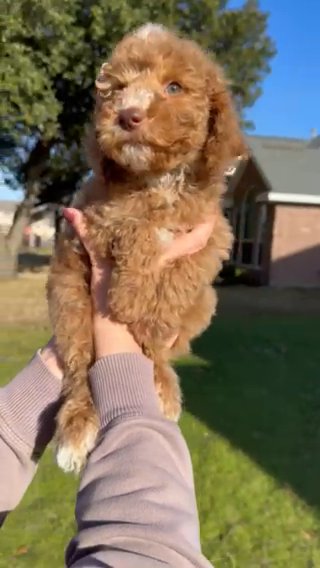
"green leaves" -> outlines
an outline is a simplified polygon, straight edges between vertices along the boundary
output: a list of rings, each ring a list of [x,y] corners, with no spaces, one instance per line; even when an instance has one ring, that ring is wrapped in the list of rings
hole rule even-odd
[[[31,135],[36,128],[46,139],[54,136],[57,130],[58,123],[57,118],[60,109],[60,105],[55,96],[50,80],[33,61],[28,49],[20,44],[13,44],[11,47],[5,45],[3,78],[5,87],[5,96],[1,99],[0,112],[3,117],[3,128],[19,139],[23,135]]]
[[[227,0],[143,0],[69,0],[2,0],[4,8],[1,24],[2,54],[1,80],[4,93],[0,103],[0,111],[3,118],[2,133],[15,140],[18,147],[30,147],[30,140],[51,141],[51,161],[48,167],[43,169],[44,182],[47,188],[55,176],[56,155],[62,156],[57,170],[60,176],[63,169],[66,178],[73,162],[79,169],[79,177],[86,169],[80,150],[85,125],[90,119],[93,103],[92,93],[95,76],[102,61],[106,60],[115,43],[128,31],[148,21],[159,22],[179,30],[200,43],[208,50],[214,52],[229,76],[238,107],[241,111],[254,103],[261,91],[261,83],[269,68],[269,62],[274,53],[274,47],[267,33],[267,15],[261,12],[255,0],[248,0],[241,9],[227,10]],[[28,157],[28,149],[15,155],[14,166],[17,173]],[[73,157],[77,152],[77,159],[71,162],[63,156],[70,156],[70,148]]]
[[[63,12],[64,8],[68,3],[64,0],[45,0],[41,3],[30,0],[19,0],[9,1],[5,0],[6,15],[2,20],[2,78],[4,94],[0,108],[4,121],[2,128],[16,138],[18,142],[21,136],[37,135],[49,139],[56,135],[59,127],[58,116],[62,105],[57,99],[53,84],[53,78],[57,73],[62,72],[68,58],[64,45],[67,30],[71,23],[71,17]]]

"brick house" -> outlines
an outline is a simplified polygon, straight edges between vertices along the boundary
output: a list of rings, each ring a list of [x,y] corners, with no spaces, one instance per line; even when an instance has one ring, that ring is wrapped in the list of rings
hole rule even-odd
[[[235,241],[230,265],[251,272],[260,284],[282,287],[320,287],[320,135],[308,141],[303,140],[268,137],[252,136],[247,138],[251,150],[250,157],[246,160],[239,160],[238,164],[228,172],[229,183],[225,202],[226,212],[233,226]]]

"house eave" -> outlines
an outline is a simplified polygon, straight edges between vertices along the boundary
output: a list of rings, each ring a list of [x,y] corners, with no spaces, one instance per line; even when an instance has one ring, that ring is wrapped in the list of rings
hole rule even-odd
[[[265,192],[260,194],[256,199],[257,202],[286,203],[290,204],[320,205],[320,196],[309,194],[296,194],[276,192]]]

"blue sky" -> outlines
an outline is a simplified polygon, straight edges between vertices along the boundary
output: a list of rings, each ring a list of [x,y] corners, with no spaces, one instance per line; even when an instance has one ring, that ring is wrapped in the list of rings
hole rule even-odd
[[[253,108],[247,111],[248,118],[254,122],[256,134],[309,138],[311,129],[316,128],[320,135],[320,0],[307,0],[303,2],[296,0],[260,0],[260,5],[263,11],[269,12],[269,34],[276,43],[277,54],[271,62],[271,72],[264,81],[262,95]],[[244,3],[239,0],[231,0],[230,5],[236,7]]]
[[[297,0],[260,0],[260,5],[263,10],[269,12],[269,33],[276,43],[277,54],[271,63],[271,73],[264,81],[262,95],[253,108],[247,110],[247,117],[255,123],[255,134],[308,138],[312,129],[316,129],[320,135],[320,0],[307,0],[303,3]],[[19,199],[21,194],[9,190],[3,187],[0,180],[0,199]],[[243,0],[230,0],[229,7],[237,7],[243,4]]]

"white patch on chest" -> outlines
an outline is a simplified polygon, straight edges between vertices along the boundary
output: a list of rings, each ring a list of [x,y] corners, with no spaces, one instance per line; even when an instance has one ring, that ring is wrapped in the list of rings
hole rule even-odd
[[[170,244],[173,240],[174,236],[173,232],[165,228],[156,228],[155,230],[158,237],[158,238],[162,244]]]
[[[152,157],[152,150],[147,146],[127,143],[122,146],[121,151],[121,161],[123,166],[129,167],[134,171],[144,171],[148,168],[150,161]]]
[[[185,168],[182,167],[174,171],[165,173],[158,177],[152,176],[147,180],[148,186],[150,187],[151,191],[156,193],[163,198],[163,199],[168,205],[172,205],[178,198],[179,194],[183,189],[185,182]]]

